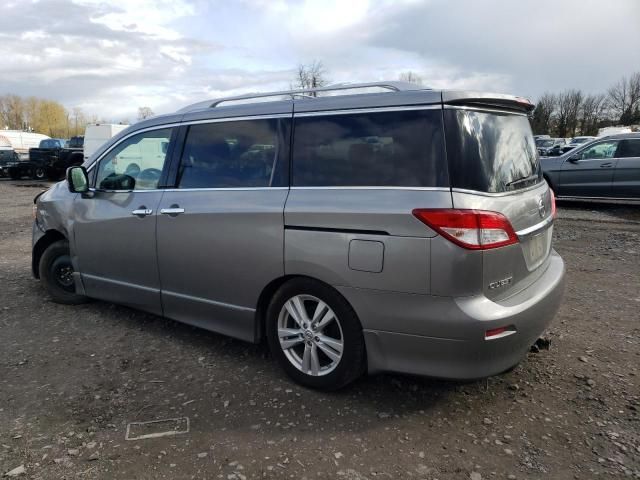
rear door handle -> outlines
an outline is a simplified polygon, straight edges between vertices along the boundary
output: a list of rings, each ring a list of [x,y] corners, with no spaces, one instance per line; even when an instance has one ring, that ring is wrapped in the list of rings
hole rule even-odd
[[[143,206],[138,209],[131,211],[132,215],[142,217],[150,215],[153,213],[153,209],[148,209]]]
[[[160,210],[160,213],[166,215],[175,216],[185,212],[185,209],[177,206],[172,206],[169,208],[165,208]]]
[[[606,162],[608,163],[604,163],[600,165],[600,168],[608,168],[612,167],[613,164],[610,162]]]

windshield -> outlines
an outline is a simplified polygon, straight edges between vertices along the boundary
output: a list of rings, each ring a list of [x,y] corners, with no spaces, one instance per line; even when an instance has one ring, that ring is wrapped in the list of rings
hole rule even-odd
[[[452,187],[490,193],[511,191],[533,185],[541,180],[542,174],[528,118],[523,115],[493,112],[487,112],[453,109],[445,109],[446,141]]]
[[[550,147],[554,145],[556,141],[552,140],[548,140],[548,139],[543,141],[537,146],[544,147]]]

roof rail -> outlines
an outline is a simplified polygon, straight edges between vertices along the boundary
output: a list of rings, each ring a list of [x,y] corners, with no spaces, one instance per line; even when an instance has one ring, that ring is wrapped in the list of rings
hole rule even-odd
[[[272,92],[260,92],[227,97],[223,98],[200,102],[188,106],[178,111],[182,113],[208,108],[213,108],[227,102],[273,97],[286,97],[317,98],[313,93],[373,88],[380,88],[396,92],[412,90],[422,90],[429,89],[409,82],[399,81],[389,81],[387,82],[353,83],[344,83],[321,87],[305,89],[296,89]]]

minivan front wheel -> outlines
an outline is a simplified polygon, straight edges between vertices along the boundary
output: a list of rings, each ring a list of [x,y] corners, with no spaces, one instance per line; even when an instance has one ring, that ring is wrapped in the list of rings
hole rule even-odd
[[[55,303],[67,304],[79,304],[88,301],[86,297],[75,292],[75,284],[73,275],[74,271],[70,255],[68,242],[65,240],[60,240],[49,245],[40,258],[39,267],[39,271],[40,277],[47,291]]]
[[[294,279],[283,285],[276,293],[267,311],[267,335],[271,351],[285,370],[295,381],[309,387],[327,390],[334,390],[352,382],[365,371],[365,350],[361,327],[358,318],[349,304],[337,291],[326,285],[311,279]]]

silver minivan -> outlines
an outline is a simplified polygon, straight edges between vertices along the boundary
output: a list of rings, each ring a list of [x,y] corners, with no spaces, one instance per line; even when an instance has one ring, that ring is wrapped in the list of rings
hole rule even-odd
[[[66,179],[35,198],[32,269],[55,301],[73,304],[92,298],[119,303],[250,342],[267,341],[275,358],[295,381],[311,387],[331,390],[346,385],[364,373],[391,371],[454,379],[476,379],[504,372],[519,362],[559,309],[564,283],[564,263],[551,247],[555,205],[553,195],[543,177],[527,115],[534,105],[519,97],[458,91],[437,91],[397,81],[243,96],[205,102],[135,124],[111,139],[80,167],[69,168]]]

